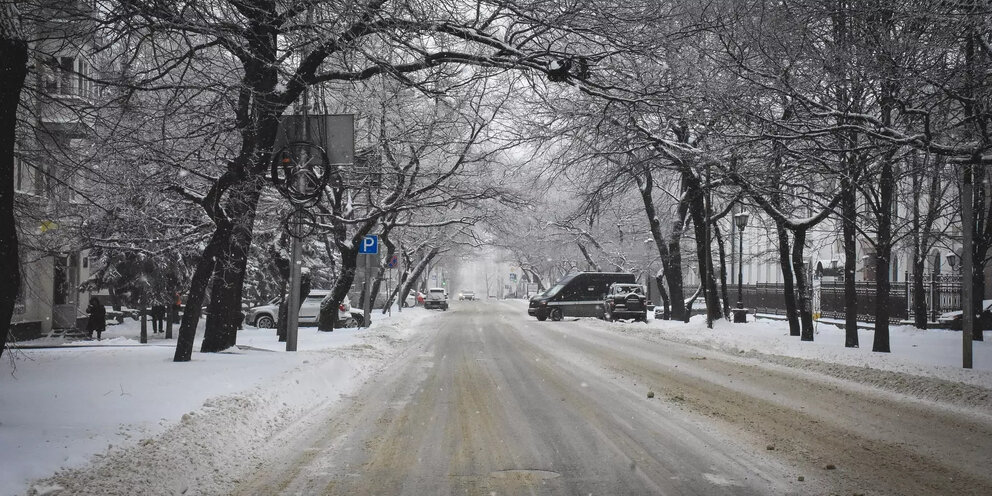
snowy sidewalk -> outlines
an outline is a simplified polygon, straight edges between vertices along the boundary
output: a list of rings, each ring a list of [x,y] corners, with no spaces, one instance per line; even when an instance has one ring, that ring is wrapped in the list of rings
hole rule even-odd
[[[43,339],[20,344],[54,346],[47,349],[14,349],[1,361],[0,372],[0,495],[25,494],[28,481],[48,476],[60,468],[80,467],[97,457],[144,442],[208,412],[212,415],[240,415],[237,410],[255,409],[248,417],[214,420],[221,422],[276,422],[322,402],[333,402],[354,389],[381,363],[383,347],[429,313],[419,308],[393,314],[391,318],[375,314],[373,327],[369,330],[345,329],[326,334],[311,327],[300,328],[299,353],[285,353],[285,343],[278,342],[273,329],[246,328],[238,333],[239,348],[222,353],[194,353],[191,363],[173,363],[175,342],[150,334],[148,345],[138,344],[139,323],[132,321],[109,327],[102,341]],[[229,443],[231,439],[212,439],[208,437],[180,442]],[[222,408],[232,402],[243,404],[244,408]],[[279,386],[293,380],[296,388]]]

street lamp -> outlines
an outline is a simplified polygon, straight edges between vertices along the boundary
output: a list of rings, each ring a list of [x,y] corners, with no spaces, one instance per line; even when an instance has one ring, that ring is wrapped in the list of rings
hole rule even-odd
[[[946,255],[946,257],[947,261],[951,268],[952,273],[954,272],[958,261],[958,257],[955,253],[951,252]]]
[[[734,216],[734,220],[740,234],[738,273],[738,296],[737,307],[734,311],[734,323],[746,323],[746,311],[743,306],[742,289],[743,248],[743,233],[748,221],[749,215],[746,211],[742,211]]]

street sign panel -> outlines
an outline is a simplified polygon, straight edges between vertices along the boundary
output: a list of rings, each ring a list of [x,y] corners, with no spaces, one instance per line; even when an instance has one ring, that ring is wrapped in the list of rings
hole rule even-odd
[[[278,150],[292,142],[303,141],[316,144],[324,150],[328,159],[328,164],[354,164],[355,135],[354,128],[355,115],[351,114],[332,115],[308,115],[305,120],[304,115],[286,115],[281,118],[277,134],[276,142],[273,150]]]
[[[378,254],[378,244],[379,240],[377,235],[366,235],[363,239],[360,245],[359,250],[359,254]]]
[[[387,266],[390,268],[394,268],[398,266],[399,261],[398,260],[398,255],[394,254],[390,258],[387,262]]]

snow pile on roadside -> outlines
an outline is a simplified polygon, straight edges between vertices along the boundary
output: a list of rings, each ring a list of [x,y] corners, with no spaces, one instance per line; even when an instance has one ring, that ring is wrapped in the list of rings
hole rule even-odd
[[[308,353],[310,359],[282,374],[270,384],[258,386],[250,391],[207,399],[200,409],[183,414],[180,421],[158,436],[145,438],[122,450],[109,450],[106,454],[94,456],[94,465],[80,469],[63,469],[52,478],[36,483],[27,494],[53,494],[94,495],[127,494],[137,488],[146,495],[205,494],[223,494],[238,482],[229,474],[245,473],[262,462],[257,450],[274,433],[284,428],[303,413],[323,403],[332,403],[355,388],[365,375],[343,360],[327,360],[315,353]]]
[[[234,482],[231,475],[254,467],[256,447],[305,412],[335,402],[355,389],[385,362],[396,340],[409,339],[417,322],[431,314],[421,309],[409,309],[390,317],[375,314],[371,329],[345,329],[326,334],[311,327],[300,328],[298,353],[284,353],[285,344],[277,341],[274,330],[249,327],[238,333],[239,348],[222,353],[194,353],[191,363],[172,363],[175,341],[149,334],[149,344],[139,345],[140,324],[132,321],[112,328],[118,336],[100,341],[45,340],[21,344],[55,346],[59,348],[14,350],[0,365],[0,434],[0,495],[24,494],[31,479],[50,477],[32,484],[31,494],[130,494],[139,486],[144,494],[189,494],[226,493]]]
[[[974,342],[973,357],[974,369],[961,368],[961,332],[941,330],[920,330],[910,326],[893,326],[890,330],[890,353],[871,352],[873,330],[859,330],[860,348],[845,348],[844,343],[844,330],[830,325],[818,324],[813,342],[802,342],[799,337],[790,336],[787,322],[763,320],[742,325],[721,320],[714,323],[713,329],[707,328],[703,317],[694,317],[689,324],[654,319],[648,327],[641,324],[613,324],[609,328],[649,339],[660,339],[684,343],[826,375],[921,398],[952,403],[968,407],[992,409],[992,342]]]

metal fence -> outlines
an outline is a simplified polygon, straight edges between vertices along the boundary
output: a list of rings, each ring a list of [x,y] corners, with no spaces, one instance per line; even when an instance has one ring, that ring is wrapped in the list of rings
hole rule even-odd
[[[924,278],[928,321],[933,321],[942,313],[961,309],[961,282],[956,276],[926,274]],[[743,302],[745,307],[761,313],[785,314],[784,284],[761,283],[743,286]],[[845,318],[844,291],[844,281],[821,281],[813,283],[809,289],[814,311],[818,311],[822,316],[832,318]],[[902,282],[892,282],[888,302],[891,323],[914,319],[913,306],[912,283]],[[875,317],[877,283],[860,281],[855,283],[858,321],[873,322]],[[736,288],[728,288],[732,300],[736,301]]]

